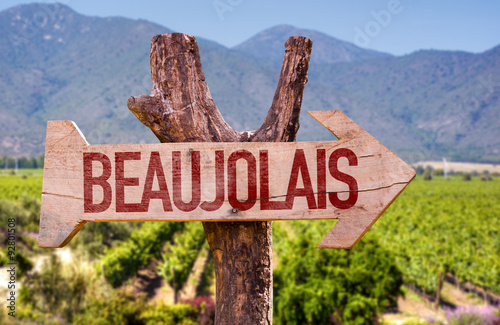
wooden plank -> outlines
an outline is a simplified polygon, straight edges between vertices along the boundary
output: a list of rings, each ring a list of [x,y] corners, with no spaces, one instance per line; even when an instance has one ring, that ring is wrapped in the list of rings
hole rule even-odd
[[[39,247],[63,247],[88,221],[225,221],[323,219],[340,219],[317,247],[351,248],[355,244],[415,176],[415,171],[340,111],[308,112],[340,139],[337,141],[272,143],[268,142],[227,143],[219,142],[204,142],[116,145],[89,145],[76,125],[70,121],[49,121],[47,133],[39,243]]]

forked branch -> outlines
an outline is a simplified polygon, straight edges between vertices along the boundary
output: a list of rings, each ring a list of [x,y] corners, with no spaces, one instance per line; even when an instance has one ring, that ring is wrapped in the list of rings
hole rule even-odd
[[[312,41],[303,37],[290,37],[285,45],[285,54],[278,84],[271,107],[261,127],[254,132],[238,132],[231,128],[223,119],[212,98],[203,73],[198,46],[195,37],[186,34],[174,33],[155,36],[152,40],[150,60],[153,88],[150,95],[141,95],[137,97],[130,97],[127,102],[129,108],[139,119],[144,124],[151,129],[161,142],[187,142],[191,141],[224,142],[239,142],[246,141],[259,142],[294,141],[299,127],[299,119],[302,96],[307,79],[307,74],[312,45]]]

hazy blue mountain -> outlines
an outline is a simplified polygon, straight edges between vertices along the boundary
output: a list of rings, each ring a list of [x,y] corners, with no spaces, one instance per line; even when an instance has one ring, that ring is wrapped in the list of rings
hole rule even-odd
[[[283,57],[283,45],[290,36],[303,36],[313,40],[313,47],[310,65],[330,63],[346,62],[385,57],[390,57],[390,54],[364,49],[345,41],[340,40],[320,32],[312,30],[302,29],[287,25],[280,25],[262,31],[246,41],[234,47],[234,49],[251,56],[279,62],[281,64]]]
[[[256,129],[262,122],[273,98],[284,50],[284,43],[289,36],[303,35],[313,39],[313,53],[304,97],[299,140],[333,139],[332,135],[306,114],[306,110],[322,110],[341,109],[388,147],[409,161],[446,157],[454,159],[485,161],[500,161],[500,46],[479,54],[445,51],[420,51],[400,57],[363,49],[318,32],[298,29],[290,26],[278,26],[260,33],[232,49],[202,38],[198,38],[205,75],[213,97],[227,122],[240,131]],[[79,125],[90,143],[124,143],[157,142],[156,138],[126,108],[127,97],[151,92],[149,61],[150,40],[156,34],[172,32],[167,28],[142,20],[134,20],[117,17],[105,18],[82,16],[63,4],[31,4],[19,6],[0,12],[0,154],[21,155],[42,153],[45,139],[46,120],[71,119]]]
[[[304,101],[304,105],[316,108],[330,108],[329,102],[322,106],[320,102],[321,94],[327,94],[339,100],[339,106],[382,142],[401,154],[406,153],[409,160],[418,160],[447,156],[455,159],[500,161],[500,104],[499,100],[500,80],[500,45],[493,49],[480,54],[445,51],[420,51],[406,56],[344,64],[311,67],[309,78],[310,82],[329,80],[321,83],[324,88],[316,93],[317,86],[311,85],[312,90]]]

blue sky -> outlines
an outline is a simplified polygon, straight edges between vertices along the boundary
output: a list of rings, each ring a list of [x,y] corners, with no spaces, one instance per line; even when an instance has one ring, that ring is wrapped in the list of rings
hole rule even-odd
[[[486,0],[469,1],[395,0],[350,1],[324,0],[299,1],[295,0],[158,0],[124,1],[85,0],[61,0],[81,14],[96,16],[120,16],[151,21],[176,31],[191,34],[212,40],[229,47],[239,44],[264,29],[281,24],[287,24],[302,28],[313,29],[367,48],[399,55],[406,54],[421,49],[460,50],[471,52],[481,52],[500,44],[500,1]],[[1,0],[0,10],[31,1],[9,0]],[[54,0],[43,0],[37,2],[50,3]]]

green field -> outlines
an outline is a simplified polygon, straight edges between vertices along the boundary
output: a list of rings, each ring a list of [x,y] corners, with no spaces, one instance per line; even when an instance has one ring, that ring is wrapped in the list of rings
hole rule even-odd
[[[436,289],[437,277],[440,272],[451,272],[463,282],[468,281],[500,295],[500,181],[497,177],[492,181],[480,181],[478,177],[473,177],[471,181],[463,181],[460,176],[448,178],[438,177],[431,181],[423,181],[420,176],[414,180],[373,227],[372,231],[378,233],[382,244],[394,253],[399,265],[403,271],[406,283],[413,283],[431,293]]]
[[[334,306],[322,303],[327,296],[338,305],[361,305],[360,314],[370,312],[369,301],[380,299],[377,292],[388,299],[394,291],[388,278],[397,279],[398,273],[394,267],[400,270],[405,285],[418,288],[428,296],[434,297],[438,291],[439,281],[447,273],[455,276],[462,283],[469,282],[490,292],[500,294],[500,182],[497,177],[490,181],[480,181],[480,177],[474,177],[469,181],[465,181],[458,175],[450,178],[436,177],[431,181],[424,181],[420,175],[414,180],[352,250],[314,250],[314,246],[320,241],[334,224],[335,220],[295,221],[274,222],[273,242],[277,257],[275,276],[275,313],[279,313],[279,317],[286,317],[293,310],[302,323],[320,323],[319,319],[314,317],[314,313],[321,313],[324,308],[334,312]],[[362,294],[368,301],[361,299],[348,300],[362,291],[366,287],[371,288]],[[308,309],[297,314],[301,301],[310,302]],[[343,302],[336,300],[344,292]],[[308,290],[319,293],[313,295]],[[383,305],[379,300],[378,306]],[[390,256],[389,260],[383,256]]]
[[[480,181],[480,176],[466,182],[457,174],[449,178],[436,177],[431,181],[424,181],[420,175],[416,178],[352,250],[315,249],[314,247],[335,224],[335,220],[295,221],[274,222],[273,241],[275,256],[274,268],[275,324],[319,324],[333,315],[346,324],[364,324],[390,306],[394,306],[396,299],[402,293],[401,284],[413,286],[432,296],[438,292],[440,275],[452,274],[462,282],[468,282],[493,293],[500,294],[500,180]],[[25,318],[38,319],[37,313],[50,315],[65,314],[69,323],[93,318],[93,309],[106,309],[115,317],[130,317],[120,313],[114,304],[125,304],[124,310],[130,310],[136,298],[124,299],[120,286],[128,286],[138,271],[157,259],[156,271],[170,284],[174,283],[177,292],[187,280],[197,257],[207,250],[205,241],[198,240],[203,231],[200,223],[116,223],[88,223],[75,237],[69,245],[76,255],[85,256],[85,262],[94,265],[91,278],[95,279],[83,285],[80,278],[89,275],[65,271],[56,277],[51,275],[59,265],[46,266],[46,273],[28,276],[30,297],[21,298],[30,314]],[[16,217],[20,232],[19,250],[31,260],[49,252],[36,249],[36,241],[27,234],[37,232],[42,182],[41,170],[24,170],[18,175],[0,175],[0,216],[3,221],[0,227],[5,228],[7,218]],[[204,296],[212,294],[214,277],[213,260],[205,264],[196,293]],[[68,292],[79,292],[76,305],[60,305],[56,301],[75,299]],[[54,293],[52,306],[48,301],[45,307],[37,302],[46,296],[47,289]],[[136,309],[138,319],[159,311],[151,307],[146,314]],[[108,290],[108,296],[103,301],[98,290]],[[58,293],[50,288],[69,288]],[[194,315],[201,310],[190,309]]]
[[[10,173],[4,174],[0,174],[0,200],[11,200],[16,201],[20,199],[23,195],[34,196],[40,199],[42,190],[42,169],[31,169],[27,170],[19,170],[18,175],[11,175]]]

